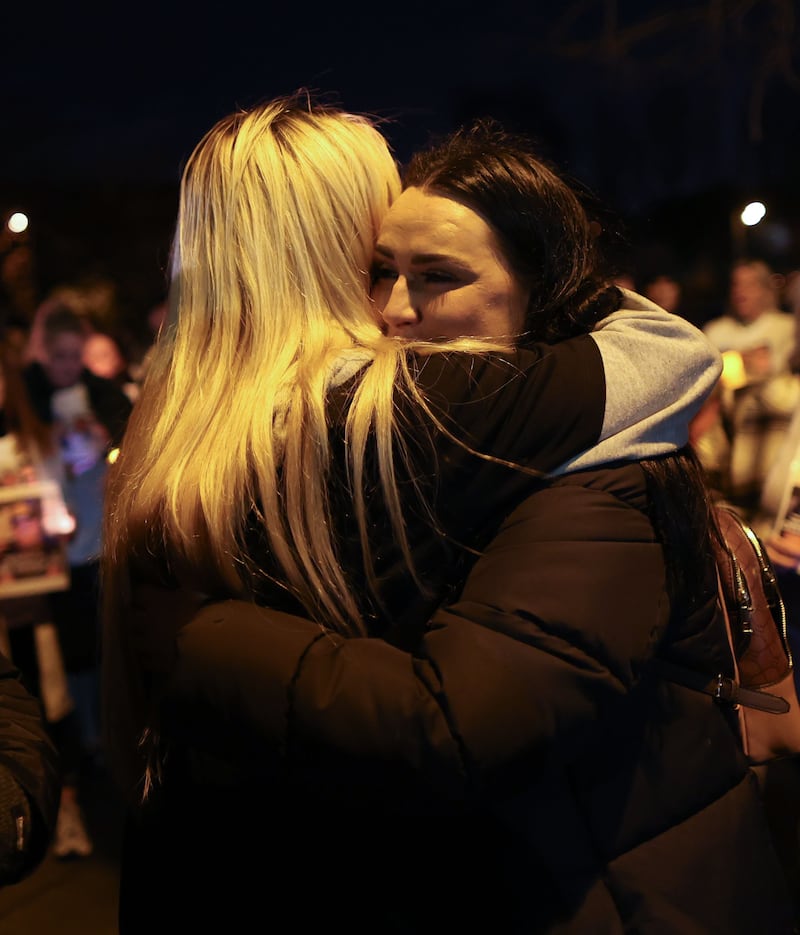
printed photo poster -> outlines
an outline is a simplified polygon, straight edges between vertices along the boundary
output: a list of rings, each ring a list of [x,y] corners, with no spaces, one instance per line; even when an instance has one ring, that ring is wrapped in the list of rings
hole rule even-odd
[[[65,535],[52,522],[53,517],[63,511],[63,501],[59,485],[53,481],[31,480],[11,484],[4,478],[5,483],[0,484],[0,599],[20,597],[65,590],[69,587],[69,568],[67,560]]]

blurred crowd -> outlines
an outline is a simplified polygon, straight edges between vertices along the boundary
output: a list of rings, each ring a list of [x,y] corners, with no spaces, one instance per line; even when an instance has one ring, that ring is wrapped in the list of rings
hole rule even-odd
[[[725,284],[728,296],[724,307],[712,310],[699,324],[723,356],[723,371],[713,393],[692,422],[691,439],[703,465],[710,487],[718,499],[734,506],[750,523],[762,539],[775,568],[786,605],[788,634],[795,657],[800,653],[800,269],[778,272],[762,259],[745,257],[733,261]],[[662,271],[633,282],[633,286],[666,309],[683,315],[686,284],[671,271]]]
[[[100,729],[99,559],[105,476],[121,438],[147,368],[147,352],[160,327],[167,304],[156,302],[142,314],[143,326],[138,339],[115,323],[116,287],[112,279],[96,276],[55,287],[33,305],[32,290],[20,288],[24,277],[4,280],[4,303],[0,319],[0,650],[22,673],[26,686],[39,698],[48,730],[60,757],[61,796],[51,850],[57,858],[85,858],[93,852],[93,838],[86,823],[83,796],[89,771],[104,768]],[[25,265],[15,264],[10,269],[16,275]]]

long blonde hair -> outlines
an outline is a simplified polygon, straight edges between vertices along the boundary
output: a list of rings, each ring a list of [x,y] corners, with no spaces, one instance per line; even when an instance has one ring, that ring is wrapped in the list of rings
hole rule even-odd
[[[337,558],[328,517],[326,482],[330,456],[325,398],[334,362],[357,352],[365,366],[347,419],[358,514],[363,515],[359,479],[367,435],[375,433],[385,496],[402,542],[402,520],[393,474],[393,387],[408,376],[404,346],[382,334],[368,296],[373,246],[384,215],[401,186],[392,151],[373,121],[295,95],[224,117],[204,136],[188,160],[182,179],[177,229],[173,247],[170,315],[160,337],[108,488],[104,556],[104,587],[118,607],[126,602],[130,564],[151,555],[157,562],[169,559],[171,574],[216,596],[248,596],[250,578],[244,532],[255,511],[290,591],[320,623],[347,632],[363,632],[360,615]]]
[[[124,621],[136,577],[188,586],[212,597],[252,597],[255,574],[247,547],[249,527],[256,520],[283,584],[321,626],[346,634],[365,633],[357,600],[338,561],[327,493],[331,453],[325,403],[333,371],[345,361],[361,373],[347,414],[346,437],[353,496],[365,557],[369,554],[362,481],[366,440],[374,438],[383,493],[396,535],[413,572],[392,459],[404,449],[394,422],[394,392],[404,387],[421,401],[408,368],[408,344],[384,337],[369,297],[373,246],[384,215],[401,188],[397,166],[388,144],[373,120],[314,102],[301,93],[226,116],[207,132],[189,158],[183,174],[172,259],[170,307],[116,462],[109,474],[102,560],[106,734],[112,758],[122,755],[123,778],[136,772],[135,746],[148,731],[148,690],[127,642]],[[447,348],[485,349],[485,342],[466,339]],[[420,343],[417,347],[434,353],[445,348]]]

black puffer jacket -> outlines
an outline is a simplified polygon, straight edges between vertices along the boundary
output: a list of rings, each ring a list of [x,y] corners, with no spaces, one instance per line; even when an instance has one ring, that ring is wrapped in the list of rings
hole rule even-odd
[[[54,830],[61,788],[61,777],[57,752],[48,735],[39,702],[23,685],[20,673],[6,657],[0,654],[0,886],[15,883],[28,876],[38,867],[45,855]]]
[[[664,557],[654,535],[642,469],[632,464],[576,474],[540,487],[511,514],[474,567],[457,602],[435,613],[412,650],[381,639],[341,639],[300,618],[233,601],[210,604],[179,632],[177,664],[162,708],[164,731],[172,740],[167,782],[131,826],[123,871],[122,932],[225,929],[244,932],[253,918],[307,932],[323,925],[352,932],[635,933],[639,935],[783,935],[792,931],[791,905],[771,846],[754,776],[745,763],[729,713],[704,696],[660,679],[652,663],[661,655],[711,674],[726,667],[725,637],[714,607],[714,576],[708,574],[707,597],[690,612],[671,610],[666,592]],[[138,900],[162,906],[157,919]]]

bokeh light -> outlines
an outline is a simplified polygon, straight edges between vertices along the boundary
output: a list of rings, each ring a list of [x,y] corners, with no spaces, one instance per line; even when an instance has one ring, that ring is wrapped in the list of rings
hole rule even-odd
[[[757,224],[762,220],[766,213],[766,208],[764,204],[760,202],[751,202],[741,211],[741,222],[747,226],[753,226]]]
[[[8,218],[7,227],[10,232],[16,234],[24,232],[28,227],[29,221],[27,216],[21,212],[15,212]]]

